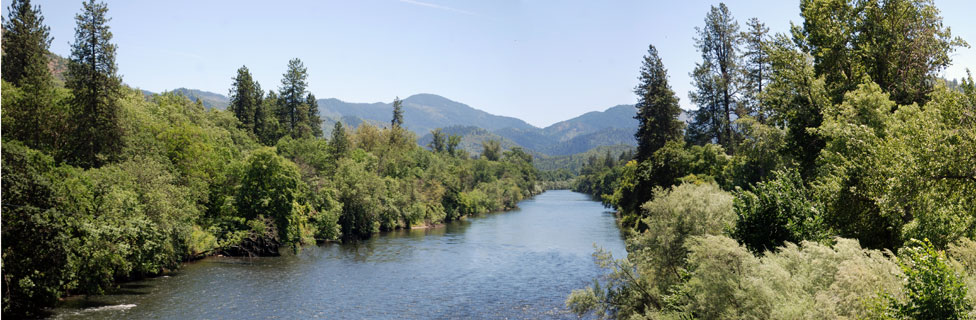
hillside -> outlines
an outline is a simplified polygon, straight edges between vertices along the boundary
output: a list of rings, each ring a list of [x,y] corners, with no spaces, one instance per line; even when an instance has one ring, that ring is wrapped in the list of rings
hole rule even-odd
[[[205,91],[194,89],[181,88],[173,89],[172,92],[183,95],[190,99],[192,101],[200,100],[207,109],[214,109],[225,110],[229,104],[229,98],[221,94]]]
[[[542,128],[535,127],[517,118],[495,115],[438,95],[430,94],[416,94],[403,99],[405,126],[419,137],[418,144],[425,145],[430,142],[430,131],[441,127],[447,134],[458,134],[464,136],[462,148],[473,154],[480,153],[482,141],[490,139],[501,141],[504,150],[519,145],[536,156],[562,156],[580,153],[602,146],[621,145],[636,146],[635,134],[638,122],[633,118],[635,111],[633,105],[618,105],[602,111],[594,111]],[[318,100],[320,114],[323,120],[323,130],[329,134],[335,122],[340,121],[349,128],[354,128],[364,123],[380,126],[388,126],[392,110],[392,102],[359,103],[348,102],[333,98]],[[224,95],[195,89],[179,88],[172,91],[194,100],[200,99],[207,108],[225,109],[230,101]]]
[[[458,102],[434,94],[416,94],[403,99],[405,127],[421,136],[436,128],[444,128],[454,126],[475,126],[489,130],[495,130],[505,128],[538,129],[519,119],[494,115]],[[357,118],[359,123],[385,124],[390,121],[392,109],[392,102],[362,103],[352,103],[332,98],[319,100],[319,110],[323,118]]]

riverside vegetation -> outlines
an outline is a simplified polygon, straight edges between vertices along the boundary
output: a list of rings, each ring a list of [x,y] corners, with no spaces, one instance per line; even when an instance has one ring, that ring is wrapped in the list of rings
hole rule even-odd
[[[229,111],[211,110],[176,93],[147,95],[123,85],[117,71],[106,4],[89,0],[77,16],[76,36],[63,82],[50,72],[48,46],[51,40],[39,9],[26,0],[14,0],[3,26],[2,123],[2,220],[3,316],[39,317],[60,298],[70,294],[100,294],[120,281],[159,274],[189,259],[217,253],[232,255],[273,255],[319,241],[363,238],[384,230],[430,226],[478,214],[514,208],[518,201],[539,192],[531,156],[517,147],[506,151],[489,142],[480,157],[472,158],[457,146],[460,137],[437,135],[428,149],[417,145],[415,135],[402,128],[403,114],[398,100],[394,105],[392,121],[388,127],[364,125],[350,131],[337,122],[329,138],[324,138],[314,96],[307,91],[307,71],[299,59],[290,60],[278,91],[264,92],[243,66],[233,79]]]
[[[837,318],[908,319],[973,319],[976,315],[976,86],[971,76],[959,82],[939,79],[937,73],[949,65],[952,50],[969,44],[949,33],[931,0],[800,0],[802,21],[785,34],[772,34],[758,19],[750,19],[742,32],[725,4],[711,7],[695,40],[702,59],[692,74],[696,89],[689,97],[698,107],[686,129],[678,119],[677,98],[667,83],[667,72],[652,45],[645,59],[635,91],[638,95],[639,145],[633,160],[607,155],[603,161],[589,161],[573,189],[596,195],[618,211],[627,236],[628,257],[616,260],[601,249],[594,254],[598,264],[608,269],[608,275],[571,294],[565,304],[577,313],[617,319],[818,319]]]

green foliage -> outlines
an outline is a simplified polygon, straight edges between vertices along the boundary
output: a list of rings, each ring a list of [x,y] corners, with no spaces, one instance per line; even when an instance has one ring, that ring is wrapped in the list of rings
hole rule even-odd
[[[487,140],[483,142],[483,148],[481,153],[481,157],[488,160],[492,161],[496,161],[500,159],[501,155],[501,147],[499,141],[495,140]]]
[[[393,115],[391,121],[391,128],[397,128],[402,127],[403,123],[403,114],[402,101],[396,96],[393,102]]]
[[[76,15],[75,41],[72,46],[66,86],[73,91],[73,104],[75,121],[80,125],[75,126],[76,130],[72,135],[72,163],[85,167],[97,167],[109,162],[122,148],[122,132],[120,124],[121,111],[118,101],[121,88],[121,78],[117,73],[115,58],[116,45],[111,43],[112,35],[107,24],[110,20],[107,16],[108,7],[104,4],[92,0],[83,3],[82,13]]]
[[[892,299],[891,308],[898,318],[909,319],[968,319],[974,307],[971,301],[967,300],[967,289],[959,274],[950,264],[944,252],[935,250],[932,244],[926,240],[922,241],[915,240],[900,251],[899,265],[907,278],[904,285],[906,300],[902,302]]]
[[[692,75],[696,90],[689,94],[692,102],[700,107],[693,112],[693,118],[688,130],[689,143],[701,144],[715,142],[721,145],[732,154],[735,149],[735,139],[732,126],[732,115],[735,111],[739,83],[738,79],[740,70],[738,54],[741,37],[738,24],[724,3],[720,3],[717,7],[713,6],[705,18],[705,26],[701,28],[696,27],[697,37],[695,38],[696,48],[702,55],[702,63],[697,63]]]
[[[258,82],[254,81],[250,72],[245,65],[238,69],[228,96],[230,101],[228,108],[240,121],[242,128],[246,131],[257,133],[256,126],[258,122],[256,118],[263,103],[263,97],[264,93]]]
[[[678,104],[678,100],[667,81],[667,73],[655,47],[650,44],[647,56],[644,56],[639,78],[640,84],[636,86],[635,93],[638,97],[636,118],[639,122],[638,130],[636,136],[639,142],[637,147],[636,160],[641,161],[649,159],[657,150],[663,147],[669,141],[681,139],[684,123],[678,120],[681,110]]]
[[[834,102],[840,102],[847,91],[853,90],[866,79],[870,79],[892,95],[892,99],[899,104],[924,103],[933,88],[932,83],[937,74],[951,63],[950,55],[957,47],[969,45],[959,37],[953,38],[948,27],[944,27],[938,10],[930,0],[867,1],[841,0],[802,0],[800,4],[800,13],[804,20],[803,25],[794,28],[793,35],[806,51],[813,56],[818,76],[824,76]]]
[[[754,252],[759,253],[774,250],[787,242],[798,243],[805,240],[816,241],[824,241],[830,234],[826,227],[821,211],[816,208],[809,191],[804,186],[796,170],[774,172],[773,179],[758,183],[751,191],[737,190],[734,205],[737,219],[731,236]]]
[[[263,148],[255,151],[249,156],[236,201],[240,215],[247,219],[254,219],[263,216],[270,218],[275,224],[278,231],[278,237],[284,242],[302,242],[300,230],[306,218],[303,206],[306,186],[301,179],[296,165],[280,156],[271,148]]]
[[[39,6],[31,6],[30,0],[16,0],[10,2],[8,9],[8,18],[3,21],[2,47],[3,51],[2,68],[2,80],[15,84],[22,87],[27,81],[35,81],[40,78],[50,82],[51,75],[47,68],[48,63],[47,52],[51,41],[50,28],[44,25]]]

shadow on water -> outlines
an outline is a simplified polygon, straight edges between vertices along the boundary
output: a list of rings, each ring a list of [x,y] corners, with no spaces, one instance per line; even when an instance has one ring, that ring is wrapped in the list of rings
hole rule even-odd
[[[245,258],[211,257],[187,264],[176,274],[127,283],[103,296],[68,298],[57,307],[55,317],[66,319],[98,319],[275,318],[292,319],[325,318],[331,319],[424,318],[496,319],[503,318],[566,319],[575,318],[564,306],[565,298],[571,291],[588,285],[604,271],[592,263],[593,244],[603,247],[620,256],[625,254],[623,240],[612,213],[585,195],[566,191],[550,191],[519,203],[521,210],[486,214],[434,227],[384,232],[369,239],[321,244],[277,257]]]

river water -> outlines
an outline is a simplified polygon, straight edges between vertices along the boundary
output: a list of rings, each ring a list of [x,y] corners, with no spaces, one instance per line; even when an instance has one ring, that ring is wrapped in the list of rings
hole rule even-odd
[[[605,272],[593,263],[594,244],[609,250],[618,258],[625,254],[622,237],[611,213],[584,194],[561,190],[547,192],[521,202],[518,210],[484,215],[430,229],[405,230],[380,234],[361,242],[306,247],[299,254],[262,258],[213,257],[190,263],[171,275],[121,285],[120,289],[103,296],[70,298],[55,310],[55,318],[70,319],[231,319],[254,318],[302,319],[313,318],[336,319],[412,319],[445,318],[468,319],[524,319],[576,318],[564,306],[565,297],[573,290],[591,284],[593,278]]]

